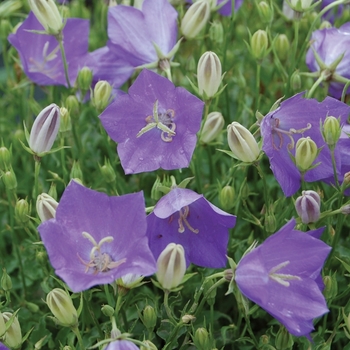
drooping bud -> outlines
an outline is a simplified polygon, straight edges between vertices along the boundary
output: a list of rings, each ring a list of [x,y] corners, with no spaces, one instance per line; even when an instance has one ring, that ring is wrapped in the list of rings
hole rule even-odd
[[[78,321],[78,317],[77,312],[68,293],[63,290],[64,289],[56,288],[49,292],[46,298],[46,302],[48,306],[60,325],[68,327],[76,326]]]
[[[262,30],[257,30],[252,36],[250,42],[251,47],[251,51],[253,55],[257,60],[261,60],[265,57],[267,53],[268,43],[268,37],[266,31]]]
[[[11,325],[7,330],[4,336],[3,340],[5,345],[12,349],[17,349],[21,347],[22,341],[22,334],[20,325],[17,317],[15,317]],[[2,315],[5,322],[9,321],[12,315],[12,313],[8,312],[4,312]]]
[[[54,1],[55,0],[28,0],[31,9],[38,20],[44,28],[47,34],[56,35],[60,33],[64,26],[62,18]]]
[[[279,34],[274,42],[275,49],[279,59],[282,61],[285,61],[289,55],[290,53],[290,42],[288,38],[285,34]]]
[[[229,210],[233,208],[234,206],[235,193],[235,189],[231,186],[229,185],[225,185],[221,190],[219,194],[219,200],[221,207],[225,210]]]
[[[201,327],[195,331],[193,341],[196,347],[196,349],[201,350],[207,350],[213,348],[209,345],[211,345],[209,334],[207,330],[205,328]]]
[[[204,28],[208,21],[210,16],[210,4],[208,0],[199,0],[192,4],[187,11],[184,16],[181,23],[181,31],[186,39],[192,39],[196,37],[200,32]]]
[[[60,121],[60,111],[59,107],[55,104],[51,104],[42,110],[39,114],[35,120],[30,133],[29,142],[29,146],[32,151],[36,154],[40,156],[49,151],[50,151],[59,131]]]
[[[227,126],[227,137],[229,146],[231,150],[235,157],[243,162],[248,162],[250,163],[256,161],[260,153],[259,147],[254,137],[249,130],[236,121]]]
[[[21,200],[18,200],[15,206],[15,217],[17,222],[23,225],[24,224],[26,224],[30,219],[30,207],[28,201],[24,199],[19,199]]]
[[[298,214],[301,219],[302,223],[307,224],[319,221],[320,214],[320,210],[321,200],[319,195],[317,192],[310,190],[306,191],[302,191],[302,195],[297,198],[295,202],[295,207]]]
[[[332,116],[327,116],[324,122],[323,127],[322,134],[324,139],[326,143],[329,147],[331,149],[333,149],[337,143],[340,137],[341,133],[341,128],[340,123],[338,119]]]
[[[275,345],[277,350],[285,350],[290,349],[293,347],[294,341],[292,336],[287,330],[284,326],[281,326],[276,336]]]
[[[311,167],[317,156],[318,152],[318,151],[316,143],[309,137],[305,137],[307,138],[301,138],[297,141],[296,145],[295,158],[295,163],[298,168],[301,172],[305,172],[306,171]]]
[[[85,66],[78,72],[77,81],[78,88],[85,94],[90,88],[92,82],[93,76],[91,69]]]
[[[197,70],[197,74],[199,93],[205,99],[209,99],[213,97],[217,92],[220,86],[222,79],[222,69],[220,60],[218,56],[213,52],[207,50],[201,57],[198,63]]]
[[[349,215],[350,213],[350,204],[345,204],[347,205],[343,205],[340,209],[341,213],[345,215]]]
[[[173,243],[169,243],[159,256],[157,260],[157,266],[158,270],[156,274],[159,282],[164,289],[169,290],[177,287],[181,282],[185,274],[186,270],[186,263],[184,249],[182,245]]]
[[[155,310],[151,305],[148,305],[144,308],[143,313],[143,318],[142,320],[144,324],[147,329],[153,330],[156,325],[157,321],[157,316]]]
[[[2,178],[5,186],[8,190],[15,190],[17,187],[17,181],[16,176],[12,168],[2,174]]]
[[[224,118],[220,112],[212,112],[208,114],[205,124],[204,124],[201,136],[201,141],[204,143],[209,143],[217,138],[218,136],[221,132],[225,123]]]
[[[94,88],[93,96],[92,99],[93,103],[97,110],[97,111],[102,112],[108,105],[109,104],[112,90],[112,86],[106,81],[102,80],[97,82]]]
[[[4,146],[1,146],[0,149],[0,170],[2,170],[4,171],[10,168],[11,166],[12,155],[11,154],[11,147],[10,150]]]
[[[53,198],[47,194],[45,193],[41,193],[37,198],[36,205],[36,209],[39,217],[42,222],[46,221],[50,219],[55,218],[56,211],[58,204],[58,202]]]

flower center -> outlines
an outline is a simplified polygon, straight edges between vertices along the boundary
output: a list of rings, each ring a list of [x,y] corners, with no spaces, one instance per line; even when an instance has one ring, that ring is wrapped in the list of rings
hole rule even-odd
[[[84,231],[82,233],[83,237],[89,240],[93,245],[93,247],[90,252],[90,261],[86,262],[80,257],[77,252],[78,259],[86,266],[85,274],[89,271],[90,268],[94,269],[94,274],[97,274],[99,272],[106,272],[117,267],[126,261],[126,258],[122,259],[118,261],[113,261],[111,257],[108,253],[102,253],[101,248],[102,244],[106,243],[110,243],[115,239],[111,236],[108,236],[101,239],[98,244],[93,237],[88,233]]]
[[[185,227],[186,227],[192,232],[197,234],[199,231],[198,229],[194,229],[190,224],[187,219],[187,218],[189,215],[189,206],[184,206],[186,207],[181,208],[179,212],[179,217],[178,222],[179,226],[178,231],[179,233],[183,233],[185,231]]]
[[[310,129],[311,129],[312,125],[309,123],[307,123],[306,127],[301,129],[296,130],[298,129],[290,128],[287,132],[287,130],[280,129],[279,126],[280,121],[278,118],[274,118],[275,124],[272,128],[272,133],[278,134],[277,135],[279,139],[279,143],[277,146],[274,139],[274,137],[272,137],[272,144],[274,149],[279,150],[282,148],[283,144],[283,135],[287,135],[289,137],[290,141],[290,142],[287,146],[289,150],[293,149],[295,145],[295,142],[293,136],[295,134],[302,134],[306,131]]]
[[[269,272],[269,277],[273,280],[286,287],[289,287],[290,283],[289,284],[288,280],[301,280],[301,278],[300,277],[288,274],[275,273],[280,270],[286,266],[289,265],[290,261],[285,261],[272,268]]]
[[[44,44],[42,54],[42,60],[43,61],[39,62],[30,57],[29,61],[31,64],[29,68],[29,71],[34,73],[39,72],[47,75],[50,77],[54,76],[55,71],[56,72],[58,66],[57,62],[53,67],[49,68],[47,66],[48,63],[56,59],[57,58],[57,54],[59,51],[59,45],[58,45],[50,52],[48,52],[49,47],[49,43],[48,41]]]
[[[158,110],[158,100],[156,100],[153,107],[153,115],[147,116],[145,120],[147,124],[138,132],[137,137],[139,137],[145,133],[153,129],[153,128],[157,128],[161,130],[161,139],[165,142],[171,142],[173,137],[177,134],[175,133],[176,125],[174,122],[174,118],[175,114],[174,110],[170,109],[166,110],[166,112],[160,113]]]

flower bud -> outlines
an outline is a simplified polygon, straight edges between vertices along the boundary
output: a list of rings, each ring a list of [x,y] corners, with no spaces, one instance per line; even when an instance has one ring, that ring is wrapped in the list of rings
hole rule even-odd
[[[66,98],[66,100],[65,105],[73,119],[78,117],[79,110],[80,106],[79,102],[76,96],[75,95],[71,95]]]
[[[181,31],[186,39],[192,39],[196,37],[208,22],[210,15],[211,7],[210,9],[210,4],[208,0],[199,0],[192,4],[187,11],[184,16],[181,23]]]
[[[325,287],[323,291],[323,293],[326,299],[328,300],[332,299],[336,297],[338,293],[338,284],[336,276],[336,273],[333,274],[324,276],[323,279],[323,280]]]
[[[214,20],[211,24],[210,28],[209,29],[209,37],[213,43],[220,45],[223,43],[224,37],[224,30],[222,22],[217,20]]]
[[[295,157],[295,161],[296,165],[301,172],[305,172],[306,171],[311,167],[317,156],[318,152],[317,146],[315,142],[309,137],[305,137],[307,138],[301,138],[297,141],[296,146]]]
[[[48,195],[52,197],[55,200],[57,200],[57,193],[56,184],[53,182],[52,181],[50,188],[48,192]]]
[[[187,323],[194,322],[196,319],[196,317],[192,315],[187,314],[183,316],[182,317],[181,319],[184,324],[189,324]]]
[[[290,0],[291,8],[295,11],[300,12],[304,12],[304,11],[309,9],[313,1],[314,0]]]
[[[350,204],[345,204],[347,205],[343,205],[340,209],[341,213],[345,215],[349,215],[350,213]]]
[[[109,305],[103,305],[101,309],[102,313],[106,316],[109,317],[113,316],[115,312],[114,308]]]
[[[153,330],[156,325],[157,321],[157,316],[155,310],[152,306],[148,305],[144,308],[143,313],[143,322],[146,328],[149,329]]]
[[[221,207],[225,210],[229,210],[233,208],[234,206],[235,190],[232,186],[226,185],[221,190],[219,194],[219,200]]]
[[[263,23],[267,23],[265,24],[271,23],[271,22],[273,19],[273,7],[272,7],[265,1],[260,1],[258,4],[258,12]]]
[[[221,83],[222,77],[222,72],[221,63],[217,55],[213,52],[207,50],[201,57],[198,63],[197,70],[197,74],[199,93],[201,95],[206,99],[212,98],[217,92]]]
[[[107,160],[104,165],[101,166],[100,169],[102,175],[104,179],[107,183],[111,183],[115,182],[116,178],[116,174],[112,166],[111,165],[109,160]]]
[[[323,20],[319,27],[319,30],[332,28],[333,26],[330,22],[325,20],[324,22]]]
[[[84,93],[89,90],[92,82],[93,76],[91,69],[87,67],[83,67],[78,73],[77,82],[78,88]]]
[[[55,218],[56,210],[58,206],[58,202],[46,193],[42,193],[37,197],[36,206],[37,213],[41,221],[43,222],[53,218]]]
[[[347,187],[350,186],[350,172],[346,172],[344,175],[342,187],[343,186]]]
[[[143,340],[143,344],[145,344],[145,346],[143,345],[141,345],[140,350],[158,350],[156,346],[149,340],[145,340],[144,342]]]
[[[340,137],[341,133],[341,128],[340,123],[338,119],[332,116],[327,116],[324,122],[323,127],[322,134],[324,139],[326,143],[329,147],[331,150],[336,145]]]
[[[251,47],[251,51],[253,55],[257,60],[261,60],[262,59],[266,56],[267,52],[268,44],[268,37],[266,31],[262,30],[257,30],[252,36],[250,42]]]
[[[291,86],[294,91],[296,91],[300,90],[301,86],[301,79],[300,75],[298,71],[295,71],[292,75],[290,79]]]
[[[205,124],[204,124],[201,136],[201,141],[204,143],[209,143],[217,138],[218,136],[221,132],[225,123],[224,118],[220,112],[212,112],[208,114]]]
[[[4,344],[10,348],[13,349],[17,349],[21,347],[22,341],[22,334],[20,325],[18,320],[15,316],[11,325],[7,330],[3,338]],[[8,312],[4,312],[2,315],[5,322],[9,321],[12,315],[12,313]]]
[[[142,285],[145,282],[142,282],[143,278],[144,277],[138,274],[129,273],[116,280],[116,281],[118,288],[118,294],[122,296],[126,295],[129,291],[131,289],[136,288]]]
[[[17,183],[16,176],[12,168],[2,174],[2,178],[5,186],[8,190],[15,190],[17,187]]]
[[[281,61],[285,61],[289,55],[290,53],[290,42],[288,38],[285,34],[279,34],[276,39],[274,43],[276,52],[278,57]]]
[[[63,22],[62,18],[54,1],[55,0],[28,0],[30,7],[34,14],[45,30],[49,34],[56,35],[60,33],[63,28]]]
[[[94,105],[98,111],[103,111],[108,105],[109,104],[112,90],[112,86],[106,81],[102,80],[97,82],[94,88],[93,96],[92,100]]]
[[[228,133],[227,137],[229,146],[231,150],[235,157],[243,162],[252,162],[256,161],[258,157],[260,152],[259,147],[254,137],[249,130],[237,122],[234,122],[227,126],[227,133]]]
[[[33,313],[35,313],[39,312],[40,308],[37,304],[30,302],[26,302],[26,308]]]
[[[11,166],[12,155],[10,150],[4,146],[0,147],[0,170],[2,170],[4,171],[10,168]]]
[[[30,219],[30,207],[27,200],[23,199],[19,199],[21,200],[18,200],[15,206],[15,217],[17,222],[21,224],[26,224]]]
[[[302,195],[297,198],[295,202],[295,207],[298,214],[301,219],[302,223],[307,224],[319,221],[320,214],[320,210],[321,200],[319,195],[317,192],[310,190],[306,191],[302,191]]]
[[[185,274],[186,270],[186,265],[185,254],[183,246],[179,244],[171,243],[162,251],[157,260],[157,266],[158,270],[156,274],[159,282],[164,289],[169,290],[177,287],[181,282]]]
[[[267,213],[266,212],[264,225],[266,232],[271,233],[276,232],[276,228],[277,226],[276,222],[276,218],[274,214],[272,213]]]
[[[70,177],[72,179],[78,179],[83,180],[83,174],[79,164],[79,161],[73,161],[72,170],[71,168]]]
[[[68,293],[63,290],[64,289],[56,288],[49,292],[46,298],[46,302],[51,311],[58,321],[60,325],[68,327],[76,326],[78,321],[78,317],[77,312]]]
[[[35,120],[30,133],[29,142],[29,146],[32,151],[39,156],[44,153],[50,151],[58,133],[60,124],[60,111],[59,107],[55,104],[51,104],[42,110],[39,114]]]
[[[70,113],[68,109],[64,107],[61,107],[60,109],[61,121],[59,131],[64,134],[68,132],[72,129],[72,125],[70,115]]]
[[[6,293],[6,291],[10,291],[12,288],[12,282],[11,277],[7,274],[6,269],[3,269],[3,273],[1,279],[1,287]]]
[[[195,331],[193,341],[195,345],[198,350],[206,350],[211,349],[210,342],[209,334],[207,330],[205,328],[201,327]]]
[[[275,345],[277,350],[285,350],[290,349],[292,348],[294,343],[292,335],[288,332],[284,326],[281,326],[276,336]]]

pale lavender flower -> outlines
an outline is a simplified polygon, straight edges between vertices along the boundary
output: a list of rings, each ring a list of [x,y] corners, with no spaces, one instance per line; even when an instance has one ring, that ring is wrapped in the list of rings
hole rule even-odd
[[[295,202],[295,207],[298,214],[301,219],[302,223],[307,224],[319,221],[320,216],[320,212],[321,200],[319,195],[317,192],[310,190],[306,191],[302,191],[302,195],[297,198]]]
[[[17,30],[15,34],[10,34],[8,40],[18,51],[24,71],[30,80],[40,85],[61,85],[68,86],[66,80],[64,72],[64,68],[58,41],[53,35],[40,34],[32,32],[33,30],[40,31],[44,29],[31,11],[27,18]],[[88,53],[89,21],[84,19],[72,18],[67,20],[63,30],[63,43],[68,65],[68,73],[71,85],[73,85],[76,79],[79,69],[87,65],[90,59]]]
[[[350,111],[350,107],[334,98],[328,97],[323,101],[319,102],[315,99],[303,99],[303,93],[300,93],[282,102],[279,108],[267,114],[263,119],[261,123],[261,133],[263,137],[263,150],[269,158],[270,162],[270,166],[285,195],[290,196],[294,194],[300,188],[301,180],[301,174],[289,155],[295,155],[295,145],[300,137],[310,137],[321,150],[313,164],[321,164],[303,174],[305,182],[323,181],[327,183],[335,183],[332,163],[331,152],[325,143],[320,130],[320,123],[322,124],[327,116],[333,116],[340,119],[343,130],[349,127],[347,120]],[[346,172],[350,170],[350,163],[348,155],[350,152],[350,138],[343,133],[343,137],[341,137],[334,149],[335,161],[338,179],[341,183]]]
[[[332,67],[329,71],[329,75],[328,79],[329,83],[329,94],[336,98],[340,98],[345,84],[346,83],[337,81],[339,76],[350,80],[350,73],[349,69],[350,61],[350,23],[346,23],[338,29],[336,28],[327,28],[320,30],[313,31],[310,41],[311,45],[306,55],[306,63],[311,72],[317,72],[323,69],[316,60],[314,52],[315,50],[316,52],[326,67]],[[335,67],[331,66],[342,55],[344,55],[339,64]],[[348,94],[350,92],[350,88],[347,91]]]
[[[183,168],[189,165],[196,143],[196,134],[200,128],[204,103],[182,87],[176,87],[167,79],[149,70],[143,70],[130,88],[127,95],[120,96],[100,115],[101,121],[109,136],[119,144],[117,148],[122,166],[126,174],[130,174],[151,171],[161,168],[168,170]]]
[[[236,217],[223,211],[215,206],[205,199],[203,195],[198,194],[192,190],[180,188],[174,188],[168,194],[161,198],[155,207],[153,212],[147,216],[147,234],[149,238],[149,244],[156,260],[168,244],[173,243],[182,245],[185,251],[186,262],[187,266],[191,263],[205,267],[216,268],[225,267],[227,260],[226,256],[229,233],[229,229],[235,227]]]
[[[120,87],[131,75],[136,67],[152,63],[154,63],[156,68],[159,64],[159,58],[154,45],[157,45],[164,56],[168,55],[176,44],[177,34],[177,12],[167,0],[144,0],[141,10],[131,6],[118,5],[110,7],[108,11],[108,34],[109,40],[106,46],[92,53],[92,57],[100,62],[94,71],[96,79],[102,79],[107,80],[116,88]]]
[[[238,264],[235,273],[235,280],[240,291],[248,298],[264,309],[285,326],[290,333],[296,336],[308,336],[313,329],[313,319],[321,316],[329,311],[324,297],[322,293],[323,285],[320,273],[325,260],[332,248],[318,239],[324,228],[319,229],[306,233],[294,229],[296,220],[292,219],[276,233],[268,238],[265,242],[245,255]]]
[[[146,221],[143,196],[142,192],[115,197],[109,197],[104,194],[89,189],[71,180],[61,199],[56,212],[56,217],[41,224],[38,229],[49,256],[50,261],[57,275],[62,278],[73,292],[79,292],[87,289],[94,285],[112,283],[117,279],[127,274],[152,275],[156,270],[156,264],[148,245],[148,240],[146,234]]]
[[[9,348],[7,348],[4,344],[0,343],[0,350],[9,350]]]
[[[112,342],[109,345],[103,349],[106,350],[139,350],[139,347],[138,347],[133,343],[131,341],[125,340],[117,340]]]

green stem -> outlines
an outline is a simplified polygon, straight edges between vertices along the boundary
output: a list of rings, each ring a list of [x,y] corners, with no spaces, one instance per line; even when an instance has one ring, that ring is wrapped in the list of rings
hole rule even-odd
[[[172,314],[171,310],[169,306],[169,301],[168,299],[170,292],[169,290],[164,290],[164,307],[167,315],[170,320],[176,323],[176,322]]]
[[[256,110],[259,110],[260,98],[260,86],[261,68],[261,62],[259,61],[257,62],[256,79]]]
[[[73,327],[71,328],[74,333],[76,336],[78,340],[79,346],[81,350],[85,350],[85,349],[81,335],[79,330],[78,327]]]
[[[123,298],[122,294],[118,293],[117,302],[116,301],[115,312],[116,317],[119,313],[122,303]]]
[[[322,72],[321,74],[317,80],[315,82],[311,88],[308,92],[306,97],[309,98],[311,98],[313,95],[316,89],[325,79],[324,75]]]
[[[34,182],[34,186],[33,201],[36,202],[37,197],[39,193],[38,194],[39,190],[38,187],[40,167],[41,163],[40,162],[40,158],[36,158],[34,155],[35,161],[35,167]]]
[[[56,36],[57,41],[58,41],[61,54],[64,70],[66,81],[69,89],[71,89],[71,85],[70,83],[68,71],[68,66],[65,51],[63,44],[63,37],[61,32],[58,36]]]
[[[109,288],[109,286],[110,285],[106,284],[104,285],[104,289],[106,296],[108,304],[109,305],[113,307],[114,303],[114,301],[110,293]]]

